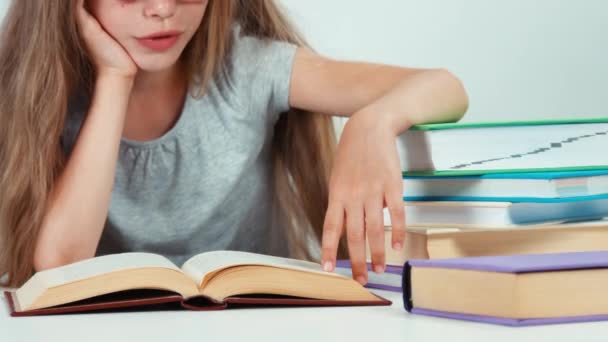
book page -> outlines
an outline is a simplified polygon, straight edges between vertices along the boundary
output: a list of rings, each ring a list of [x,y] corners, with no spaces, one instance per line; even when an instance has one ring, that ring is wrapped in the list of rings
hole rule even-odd
[[[97,295],[118,291],[122,289],[129,289],[129,281],[121,282],[111,276],[126,272],[138,272],[156,270],[168,270],[184,280],[183,272],[166,258],[160,255],[147,253],[124,253],[101,256],[84,260],[63,266],[38,272],[32,277],[20,288],[15,292],[16,300],[15,306],[17,310],[25,310],[48,307],[71,302]],[[192,289],[187,289],[188,285],[177,284],[174,278],[172,282],[176,291],[183,295],[198,292],[193,283],[189,283]],[[78,283],[104,276],[108,279],[115,280],[98,284],[94,288],[90,286],[77,287]],[[63,294],[46,298],[39,302],[45,292],[59,289],[65,286],[71,289]],[[142,276],[132,278],[130,284],[142,282]],[[182,291],[177,291],[179,286]]]
[[[572,167],[601,166],[607,163],[606,159],[595,151],[608,143],[608,124],[604,123],[589,124],[557,125],[508,127],[497,127],[489,129],[459,129],[443,131],[439,134],[432,134],[431,143],[432,157],[436,170],[464,171],[469,170],[496,170],[518,168],[524,169],[529,167],[538,168],[559,168],[565,165]],[[454,153],[454,149],[440,147],[459,146],[458,153]],[[492,141],[491,148],[479,142]]]
[[[121,271],[130,269],[151,268],[167,268],[181,273],[181,270],[166,258],[160,255],[148,253],[124,253],[101,256],[84,260],[56,268],[43,271],[36,273],[31,280],[36,277],[39,283],[41,281],[49,288],[78,281],[99,275],[117,271]],[[30,281],[24,285],[25,288]]]
[[[339,277],[337,274],[323,271],[320,265],[316,263],[307,261],[264,255],[260,254],[236,251],[214,251],[197,255],[186,261],[182,267],[183,272],[196,281],[199,285],[205,284],[212,275],[219,271],[230,267],[246,265],[254,265],[269,266],[310,272]]]

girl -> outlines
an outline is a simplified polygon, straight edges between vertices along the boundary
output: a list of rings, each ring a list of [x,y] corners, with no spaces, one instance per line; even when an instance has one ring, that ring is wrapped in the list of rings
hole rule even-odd
[[[366,283],[365,238],[369,240],[374,271],[384,271],[383,205],[389,208],[393,224],[392,247],[402,249],[405,233],[401,173],[394,137],[415,124],[458,120],[467,109],[467,97],[461,83],[446,70],[426,70],[330,60],[308,50],[272,0],[87,0],[55,1],[21,0],[12,2],[4,25],[0,51],[0,222],[1,238],[0,274],[8,273],[8,286],[20,286],[32,273],[102,254],[135,251],[162,253],[178,264],[194,254],[213,249],[233,249],[300,258],[319,259],[326,270],[333,270],[341,235],[345,235],[356,281]],[[350,116],[336,150],[330,115]]]

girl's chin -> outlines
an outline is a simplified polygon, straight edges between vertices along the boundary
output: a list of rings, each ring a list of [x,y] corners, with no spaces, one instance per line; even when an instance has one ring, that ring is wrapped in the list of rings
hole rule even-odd
[[[177,59],[165,57],[154,57],[150,58],[150,57],[139,59],[134,57],[134,60],[140,71],[149,72],[157,72],[164,71],[173,67],[174,67],[177,62]]]

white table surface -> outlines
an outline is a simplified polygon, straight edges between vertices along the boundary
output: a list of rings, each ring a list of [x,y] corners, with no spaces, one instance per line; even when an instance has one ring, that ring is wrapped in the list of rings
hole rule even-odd
[[[31,341],[158,341],[217,341],[221,340],[306,341],[408,341],[487,341],[491,342],[540,341],[608,341],[608,322],[583,323],[515,328],[413,315],[404,311],[399,293],[376,291],[381,295],[393,301],[392,307],[341,307],[319,308],[270,308],[242,309],[206,312],[185,311],[113,313],[10,318],[4,297],[0,301],[0,341],[12,342]]]

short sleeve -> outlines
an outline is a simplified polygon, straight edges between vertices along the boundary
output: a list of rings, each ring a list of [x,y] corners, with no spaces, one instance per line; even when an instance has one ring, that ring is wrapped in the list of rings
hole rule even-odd
[[[241,35],[236,29],[230,59],[230,76],[232,85],[240,103],[253,113],[263,115],[269,115],[273,123],[278,119],[278,114],[289,110],[289,93],[291,76],[297,45],[286,42]]]

